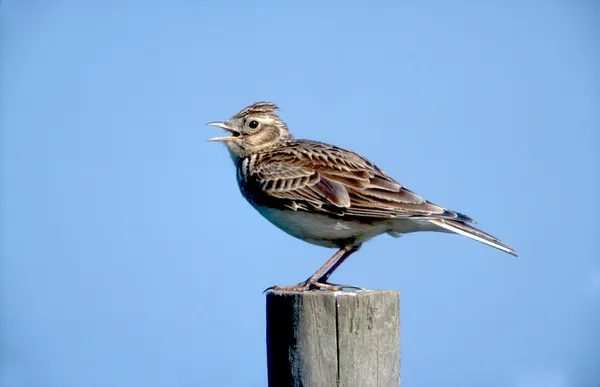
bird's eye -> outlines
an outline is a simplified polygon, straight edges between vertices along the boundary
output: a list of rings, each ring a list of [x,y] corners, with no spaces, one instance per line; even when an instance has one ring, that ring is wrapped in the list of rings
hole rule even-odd
[[[249,127],[252,129],[256,129],[259,125],[260,124],[256,121],[254,120],[249,123]]]

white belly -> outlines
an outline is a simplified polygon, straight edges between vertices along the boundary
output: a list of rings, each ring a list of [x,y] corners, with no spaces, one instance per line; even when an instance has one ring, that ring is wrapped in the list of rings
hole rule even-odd
[[[255,206],[259,213],[280,229],[293,236],[309,243],[325,247],[336,247],[341,248],[349,242],[361,243],[373,237],[386,232],[393,231],[392,221],[382,221],[375,224],[368,224],[332,218],[325,215],[306,212],[302,211],[282,210]]]

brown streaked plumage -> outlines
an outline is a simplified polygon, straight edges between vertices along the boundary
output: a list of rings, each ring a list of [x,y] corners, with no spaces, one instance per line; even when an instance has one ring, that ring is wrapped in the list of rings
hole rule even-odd
[[[367,159],[347,149],[314,141],[294,139],[285,124],[276,113],[277,106],[268,102],[258,102],[243,109],[227,121],[208,123],[231,132],[231,136],[210,139],[225,143],[236,166],[239,186],[244,197],[266,218],[288,234],[314,244],[326,247],[335,247],[340,250],[306,281],[292,287],[275,287],[281,289],[303,290],[324,288],[337,290],[339,286],[327,283],[327,279],[346,258],[358,249],[364,241],[383,233],[395,235],[418,231],[435,231],[458,233],[516,256],[515,251],[496,238],[471,226],[474,220],[468,216],[437,206],[404,187]]]

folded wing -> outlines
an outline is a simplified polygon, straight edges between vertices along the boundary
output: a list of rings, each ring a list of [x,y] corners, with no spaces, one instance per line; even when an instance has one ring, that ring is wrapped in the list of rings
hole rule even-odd
[[[344,216],[362,218],[400,218],[451,219],[468,222],[475,222],[470,217],[445,209],[427,201],[398,183],[368,160],[349,150],[317,142],[299,140],[286,147],[267,154],[257,155],[258,159],[251,162],[248,168],[248,181],[256,187],[258,192],[255,199],[268,206],[285,207],[297,210],[309,210],[329,213],[336,216]]]

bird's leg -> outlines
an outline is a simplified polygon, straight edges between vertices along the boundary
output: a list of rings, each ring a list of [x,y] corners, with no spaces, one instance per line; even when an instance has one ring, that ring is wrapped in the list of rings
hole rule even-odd
[[[314,289],[340,290],[347,289],[356,289],[360,290],[361,288],[354,286],[340,285],[327,283],[327,280],[332,273],[338,268],[345,259],[359,249],[360,245],[348,245],[336,252],[330,259],[305,281],[293,286],[274,286],[265,290],[294,291],[304,291]]]
[[[328,279],[339,266],[351,255],[355,252],[358,251],[361,245],[353,246],[341,257],[316,281],[317,286],[328,289],[333,290],[341,291],[342,290],[364,290],[366,289],[357,286],[351,285],[347,285],[335,284],[328,282]]]
[[[325,286],[316,286],[318,282],[317,280],[339,259],[345,255],[348,251],[348,248],[343,248],[339,250],[307,280],[292,286],[274,286],[265,290],[288,291],[303,291],[312,289],[328,288],[328,284],[322,284]]]
[[[341,256],[324,274],[318,278],[317,283],[328,283],[327,280],[342,263],[351,255],[360,249],[361,245],[359,243],[358,245],[354,245],[349,248],[346,253]],[[356,288],[358,287],[352,286],[336,285],[341,286],[352,288]],[[362,288],[357,288],[360,289]]]
[[[328,272],[330,275],[333,269],[338,266],[338,262],[345,260],[345,258],[352,250],[352,246],[348,246],[339,250],[323,265],[313,274],[305,282],[306,284],[313,283],[311,284],[321,283],[325,284],[328,277]]]

